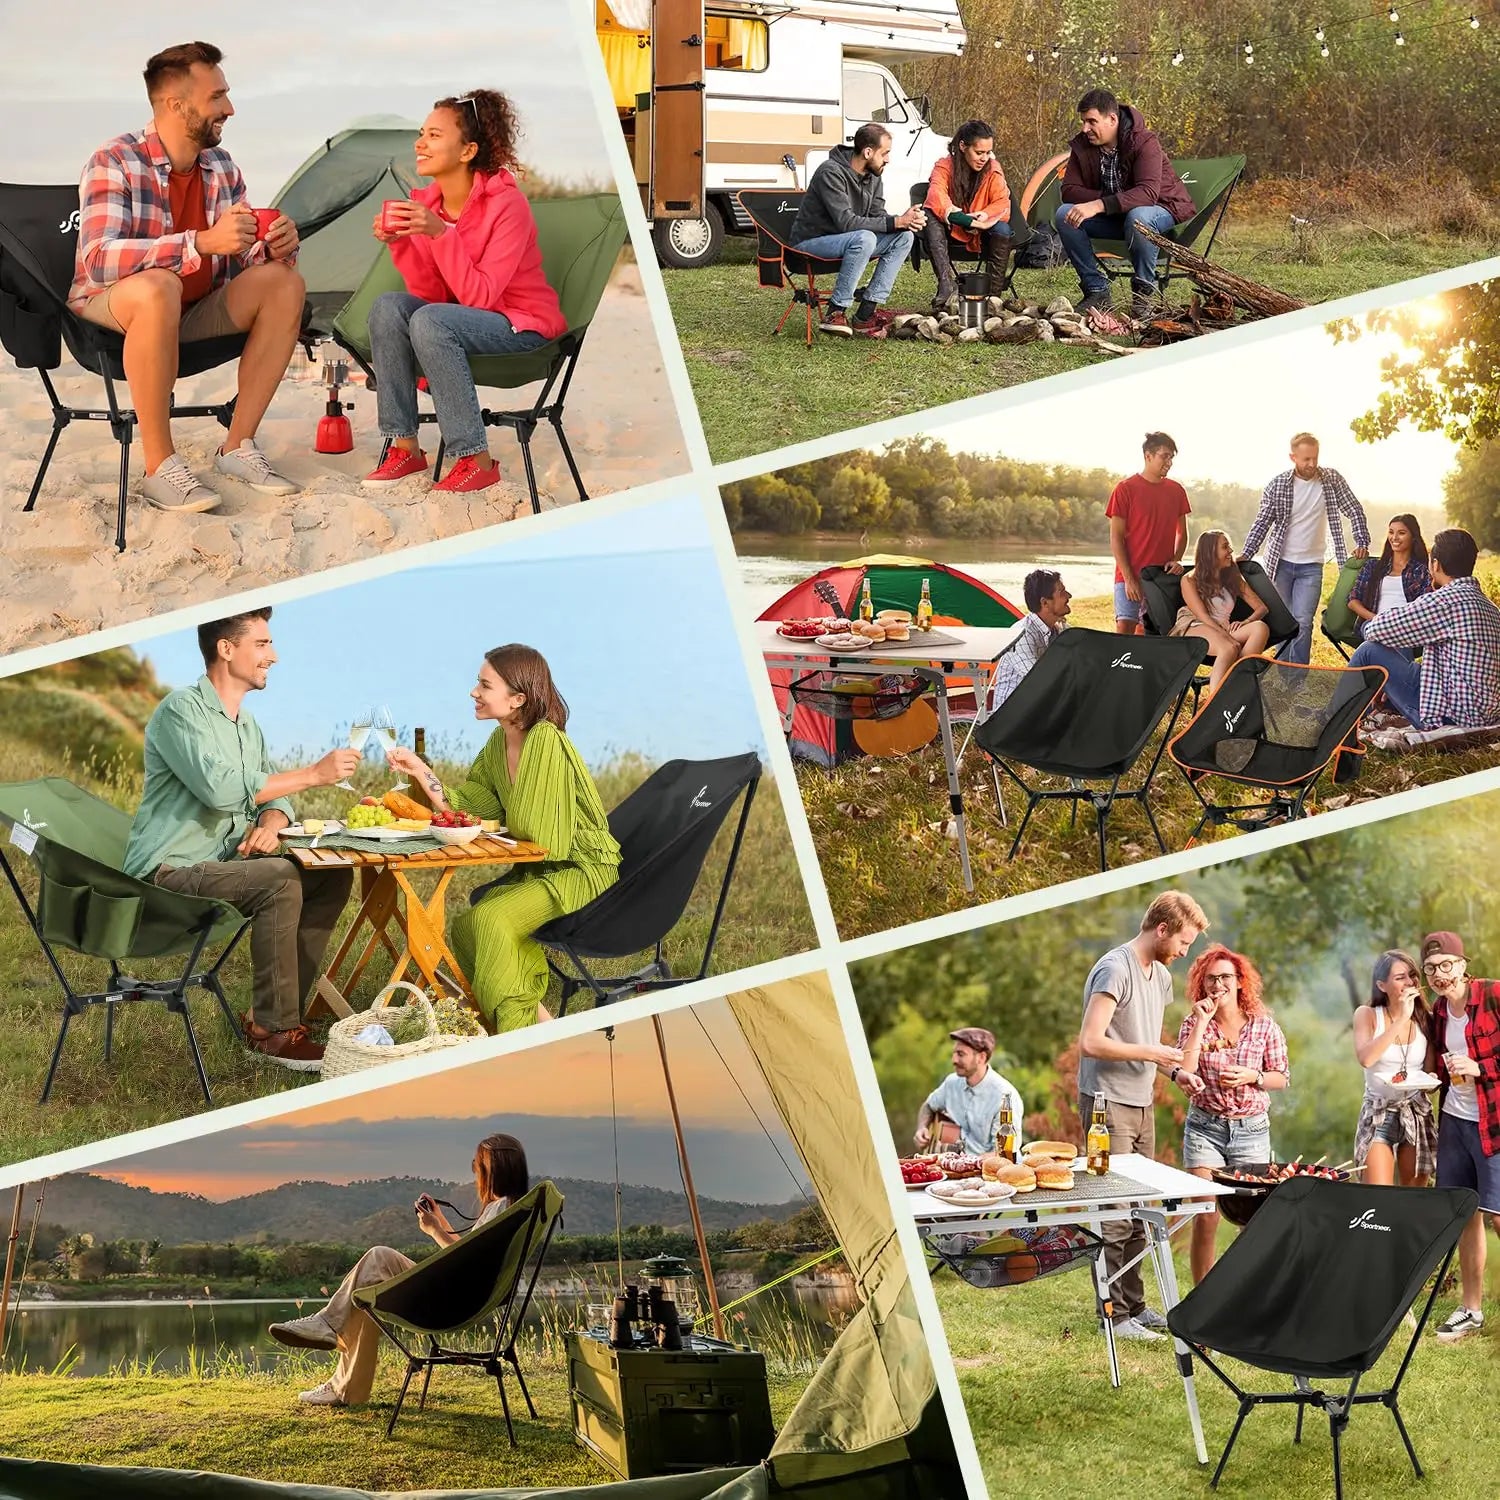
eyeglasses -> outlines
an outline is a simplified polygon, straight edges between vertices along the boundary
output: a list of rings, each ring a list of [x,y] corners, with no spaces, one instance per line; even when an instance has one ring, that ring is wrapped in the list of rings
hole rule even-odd
[[[1461,958],[1445,958],[1423,962],[1423,969],[1425,973],[1445,978],[1454,973],[1457,968],[1466,961]]]
[[[477,104],[473,96],[463,96],[465,97],[456,98],[454,102],[458,105],[468,105],[472,110],[477,124],[478,116]]]
[[[1218,974],[1206,976],[1204,980],[1204,989],[1228,988],[1235,982],[1236,976],[1232,973],[1229,974]]]

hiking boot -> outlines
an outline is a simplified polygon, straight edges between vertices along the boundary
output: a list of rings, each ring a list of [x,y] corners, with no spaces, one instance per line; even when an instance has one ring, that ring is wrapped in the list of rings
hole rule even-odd
[[[491,462],[487,468],[481,465],[481,455],[467,455],[456,460],[447,476],[432,487],[432,492],[445,494],[478,491],[491,487],[499,483],[501,477],[499,464]],[[485,453],[482,458],[489,459],[489,454]]]
[[[297,1399],[300,1403],[318,1406],[344,1406],[348,1404],[335,1393],[333,1380],[329,1379],[313,1389],[299,1393]]]
[[[325,1048],[310,1040],[305,1026],[299,1025],[282,1031],[273,1031],[258,1025],[247,1013],[243,1018],[243,1032],[247,1048],[292,1071],[305,1072],[320,1072]]]
[[[217,507],[220,497],[197,479],[182,458],[175,453],[160,465],[154,474],[142,477],[141,493],[150,503],[163,510],[185,513],[201,513]]]
[[[1095,309],[1106,312],[1113,312],[1113,301],[1111,289],[1106,286],[1092,292],[1086,292],[1077,305],[1075,311],[1084,315]]]
[[[268,1330],[272,1337],[282,1344],[292,1348],[305,1349],[331,1350],[337,1347],[337,1333],[327,1321],[323,1313],[319,1312],[292,1320],[271,1324]]]
[[[406,450],[393,444],[382,462],[361,480],[362,487],[375,488],[390,487],[416,475],[426,473],[429,467],[426,457],[420,450]]]
[[[1136,1318],[1116,1320],[1113,1324],[1113,1335],[1116,1341],[1139,1341],[1144,1342],[1163,1341],[1163,1335],[1145,1326]]]
[[[279,495],[289,495],[299,491],[299,486],[274,470],[253,440],[246,438],[235,450],[219,452],[215,458],[215,467],[217,471],[240,481],[261,492]]]
[[[1481,1313],[1461,1306],[1448,1316],[1435,1332],[1436,1340],[1445,1343],[1454,1343],[1470,1334],[1481,1331],[1483,1326],[1483,1317]]]
[[[830,304],[828,313],[818,325],[819,331],[825,333],[843,337],[851,337],[853,332],[847,310],[848,309],[835,307]]]
[[[958,300],[957,291],[950,289],[945,291],[941,286],[931,301],[931,311],[934,316],[939,316],[945,314],[956,314],[958,310]]]

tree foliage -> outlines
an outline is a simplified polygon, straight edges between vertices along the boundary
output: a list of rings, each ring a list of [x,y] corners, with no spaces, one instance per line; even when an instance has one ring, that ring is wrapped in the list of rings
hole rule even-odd
[[[1448,514],[1453,523],[1470,531],[1482,547],[1500,551],[1500,441],[1460,449],[1455,467],[1445,478],[1445,497]]]

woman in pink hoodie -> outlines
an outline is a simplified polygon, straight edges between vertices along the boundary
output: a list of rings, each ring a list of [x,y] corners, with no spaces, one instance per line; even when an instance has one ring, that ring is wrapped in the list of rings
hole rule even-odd
[[[451,469],[434,490],[449,493],[482,490],[499,482],[499,467],[491,458],[468,357],[516,353],[537,347],[562,334],[566,326],[555,290],[546,282],[532,213],[512,174],[519,126],[510,100],[494,90],[438,100],[420,129],[415,148],[417,170],[431,182],[374,227],[375,237],[387,244],[408,290],[384,294],[374,302],[369,318],[381,434],[391,442],[386,457],[362,482],[369,487],[389,487],[428,469],[418,441],[417,377],[426,376]]]

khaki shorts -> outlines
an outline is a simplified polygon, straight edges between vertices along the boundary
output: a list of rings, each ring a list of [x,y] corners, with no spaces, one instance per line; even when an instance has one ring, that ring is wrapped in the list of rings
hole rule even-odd
[[[179,342],[184,343],[229,336],[246,331],[238,328],[230,316],[227,306],[228,282],[183,308],[180,322]],[[73,310],[84,319],[122,334],[124,329],[111,311],[109,305],[114,287],[110,286]]]

